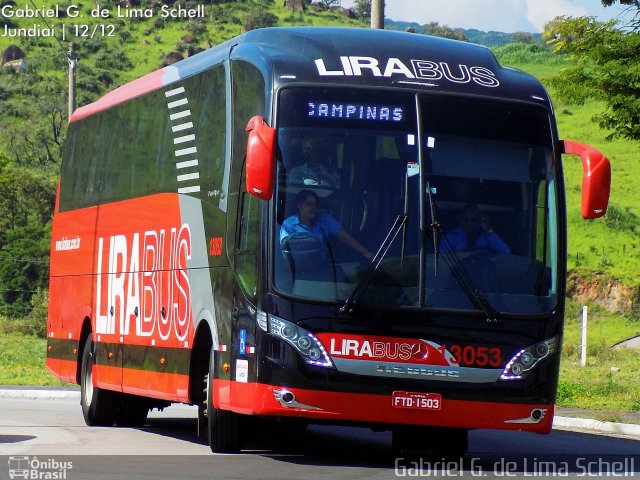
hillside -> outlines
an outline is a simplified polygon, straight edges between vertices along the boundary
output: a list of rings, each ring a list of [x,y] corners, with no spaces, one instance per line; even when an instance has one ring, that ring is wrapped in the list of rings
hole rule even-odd
[[[4,51],[10,44],[15,44],[25,52],[27,70],[62,75],[66,67],[66,52],[69,42],[76,42],[80,61],[80,72],[100,77],[101,87],[109,88],[158,68],[166,62],[167,55],[186,57],[238,35],[247,29],[272,26],[315,25],[365,26],[362,22],[348,16],[352,12],[342,9],[324,10],[317,4],[306,5],[294,0],[227,0],[222,2],[210,0],[198,1],[170,0],[142,2],[147,7],[121,7],[116,5],[140,4],[139,1],[118,2],[114,0],[100,1],[100,10],[92,3],[74,5],[52,0],[41,1],[42,12],[54,9],[54,17],[33,19],[0,17],[0,29],[8,29],[9,35],[0,35],[0,51]],[[28,36],[10,36],[19,28],[29,28],[38,27],[39,36],[28,31]],[[16,16],[20,8],[32,8],[27,0],[19,0],[14,8]],[[51,31],[55,32],[55,38],[46,35]],[[15,3],[10,0],[4,0],[0,3]],[[293,8],[286,7],[285,3],[292,4]]]
[[[176,59],[191,55],[234,36],[248,28],[266,26],[318,25],[367,26],[340,9],[327,11],[316,5],[307,5],[303,11],[292,1],[276,0],[181,1],[145,2],[145,9],[121,9],[119,18],[115,0],[99,2],[108,12],[97,11],[94,3],[79,4],[77,11],[72,4],[44,0],[36,4],[48,9],[58,5],[58,13],[49,19],[0,18],[0,32],[39,26],[42,33],[51,26],[62,44],[50,37],[13,37],[0,35],[0,52],[15,44],[25,55],[24,62],[15,64],[18,74],[8,67],[0,70],[0,313],[21,314],[31,311],[33,293],[40,294],[46,283],[48,252],[48,229],[66,124],[66,49],[70,39],[78,43],[78,105],[86,104],[119,85]],[[590,143],[608,154],[613,164],[612,209],[606,220],[583,222],[579,213],[582,168],[578,159],[565,159],[565,169],[568,197],[569,237],[569,266],[574,276],[571,293],[587,300],[608,295],[612,291],[619,292],[620,301],[610,308],[620,308],[634,315],[640,281],[635,267],[640,263],[639,218],[640,193],[633,187],[632,175],[640,161],[640,150],[637,143],[620,140],[607,142],[604,133],[591,122],[591,118],[602,106],[594,101],[580,107],[555,102],[561,136]],[[495,48],[501,63],[528,71],[544,81],[564,66],[566,59],[554,57],[542,47],[514,44]],[[204,5],[200,18],[162,18],[162,6],[192,8]],[[480,43],[505,41],[507,35],[466,30],[464,34]],[[25,0],[18,0],[15,9],[30,3]],[[395,22],[397,28],[404,29],[411,24]],[[16,267],[20,270],[21,280],[15,278]],[[12,0],[2,0],[3,6]]]
[[[320,25],[365,26],[342,9],[324,10],[317,5],[304,5],[298,0],[177,0],[120,2],[115,0],[75,3],[64,0],[44,0],[35,3],[37,10],[29,0],[0,0],[4,16],[0,16],[0,50],[3,64],[10,63],[0,70],[0,316],[19,317],[34,311],[46,312],[50,223],[67,121],[67,51],[71,41],[76,42],[79,61],[77,72],[77,106],[84,105],[126,82],[233,37],[248,29],[267,26]],[[31,323],[45,325],[43,319]]]
[[[487,32],[475,29],[466,29],[451,27],[455,30],[459,30],[469,42],[489,47],[498,47],[503,46],[512,42],[513,37],[513,33],[508,33],[493,31]],[[400,31],[405,31],[412,29],[417,32],[422,32],[424,26],[415,22],[395,21],[391,19],[385,19],[385,28]],[[541,43],[541,33],[533,33],[531,36],[535,42]]]

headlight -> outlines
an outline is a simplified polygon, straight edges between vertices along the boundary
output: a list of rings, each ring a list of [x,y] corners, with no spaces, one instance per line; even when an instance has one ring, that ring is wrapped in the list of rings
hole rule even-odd
[[[326,350],[318,338],[308,331],[292,323],[275,316],[269,314],[268,321],[269,333],[285,341],[295,348],[304,359],[307,364],[328,368],[332,368],[333,364]]]
[[[500,377],[501,380],[517,380],[524,379],[537,364],[558,351],[559,338],[557,336],[533,345],[521,350],[508,362]]]
[[[257,312],[256,316],[256,320],[258,325],[263,331],[267,332],[268,330],[268,323],[267,316],[266,312],[263,311],[258,309]]]

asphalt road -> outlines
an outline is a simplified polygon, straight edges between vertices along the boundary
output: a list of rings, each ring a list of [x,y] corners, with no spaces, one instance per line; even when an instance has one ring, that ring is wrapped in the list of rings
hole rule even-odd
[[[78,400],[73,398],[27,400],[0,398],[0,480],[25,474],[30,478],[51,478],[64,480],[109,479],[172,479],[187,478],[228,479],[385,479],[405,476],[474,478],[611,477],[640,478],[640,440],[555,430],[549,436],[517,432],[471,431],[469,453],[461,459],[394,458],[390,433],[350,427],[312,426],[304,430],[292,431],[277,427],[253,432],[253,437],[241,455],[213,455],[207,446],[196,438],[195,408],[179,405],[151,413],[147,425],[142,429],[88,427],[84,424]]]

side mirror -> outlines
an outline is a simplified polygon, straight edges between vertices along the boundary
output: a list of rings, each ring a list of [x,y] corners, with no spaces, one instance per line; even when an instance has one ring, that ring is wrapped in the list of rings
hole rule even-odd
[[[264,200],[269,200],[273,194],[275,177],[275,172],[276,132],[274,128],[269,127],[261,116],[253,116],[249,122],[245,130],[250,132],[247,145],[246,160],[246,186],[248,193]]]
[[[562,153],[575,155],[579,155],[582,160],[584,170],[582,184],[582,216],[586,219],[594,219],[604,216],[607,210],[610,192],[611,180],[611,169],[609,159],[596,149],[588,145],[578,142],[570,140],[564,140],[561,142],[562,148]]]

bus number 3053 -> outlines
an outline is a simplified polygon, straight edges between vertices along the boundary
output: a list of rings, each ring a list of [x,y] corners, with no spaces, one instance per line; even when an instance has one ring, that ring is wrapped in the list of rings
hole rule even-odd
[[[464,346],[455,344],[450,346],[442,345],[441,349],[448,349],[450,353],[454,356],[455,361],[460,365],[482,367],[492,367],[497,368],[502,366],[502,352],[500,348],[496,347],[486,347]]]

